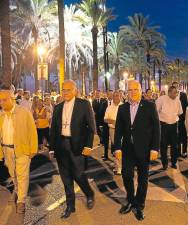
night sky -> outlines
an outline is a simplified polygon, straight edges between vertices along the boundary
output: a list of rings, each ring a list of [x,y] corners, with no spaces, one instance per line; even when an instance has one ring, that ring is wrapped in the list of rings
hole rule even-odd
[[[149,15],[151,25],[160,25],[160,31],[167,37],[166,46],[167,53],[170,58],[175,57],[180,57],[188,59],[188,0],[157,0],[153,1],[149,0],[106,0],[108,7],[114,8],[114,14],[118,16],[116,20],[109,23],[109,31],[118,31],[120,26],[128,22],[127,17],[132,15],[135,13],[141,13],[146,16]],[[77,0],[64,0],[65,4],[69,4],[81,1]]]

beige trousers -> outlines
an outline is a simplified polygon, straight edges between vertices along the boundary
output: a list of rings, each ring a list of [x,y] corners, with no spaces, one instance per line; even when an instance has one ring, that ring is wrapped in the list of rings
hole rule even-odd
[[[29,178],[30,164],[31,160],[29,157],[29,156],[24,155],[17,157],[15,155],[14,149],[9,149],[11,148],[4,147],[3,150],[4,154],[5,164],[8,168],[9,173],[13,181],[14,185],[14,190],[17,194],[18,198],[17,203],[21,202],[24,203],[25,203],[28,191],[29,183]]]
[[[114,156],[114,160],[115,170],[119,173],[121,173],[122,167],[122,165],[120,164],[122,164],[121,161],[122,160],[117,160]],[[114,139],[115,129],[110,127],[109,129],[109,133],[110,139],[112,144],[114,144]]]

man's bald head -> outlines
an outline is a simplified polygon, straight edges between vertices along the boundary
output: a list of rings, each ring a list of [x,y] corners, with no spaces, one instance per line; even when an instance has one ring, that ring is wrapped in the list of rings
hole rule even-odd
[[[14,94],[13,90],[7,89],[1,89],[0,92],[0,106],[1,106],[3,110],[7,111],[11,110],[14,104]]]
[[[65,101],[69,101],[73,99],[77,94],[77,87],[76,83],[72,80],[67,80],[63,82],[62,88],[62,92],[63,98]]]
[[[142,92],[141,86],[139,82],[136,80],[130,80],[132,81],[128,81],[128,97],[131,102],[139,102],[141,100]]]

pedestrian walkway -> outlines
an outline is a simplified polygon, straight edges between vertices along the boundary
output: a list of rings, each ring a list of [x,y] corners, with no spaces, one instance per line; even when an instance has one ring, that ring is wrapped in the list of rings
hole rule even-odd
[[[135,224],[140,224],[135,218],[133,213],[122,216],[118,212],[122,204],[126,204],[126,194],[123,187],[121,176],[114,176],[112,172],[113,162],[111,161],[103,162],[101,158],[101,149],[96,149],[93,157],[89,158],[89,167],[88,174],[93,188],[96,194],[96,204],[93,210],[87,210],[85,203],[85,198],[79,188],[75,186],[77,195],[76,204],[76,212],[69,218],[66,220],[59,219],[65,207],[65,197],[62,183],[54,165],[49,160],[42,160],[46,163],[40,163],[36,166],[33,165],[33,169],[31,175],[30,197],[27,201],[27,207],[24,225],[57,225],[61,224],[70,225],[122,225],[126,224],[130,225]],[[141,223],[144,225],[188,225],[188,207],[187,203],[188,181],[188,158],[187,160],[179,161],[177,170],[169,168],[167,171],[160,170],[161,166],[159,162],[154,163],[150,168],[149,185],[145,211],[146,219]],[[15,207],[7,205],[7,198],[10,195],[5,188],[1,187],[0,190],[0,202],[4,204],[0,204],[0,225],[12,225],[23,224],[23,217],[19,217],[15,213]],[[41,157],[38,158],[42,161]]]

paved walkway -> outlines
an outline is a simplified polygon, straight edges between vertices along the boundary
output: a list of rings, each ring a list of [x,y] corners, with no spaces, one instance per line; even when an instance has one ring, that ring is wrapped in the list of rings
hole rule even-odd
[[[157,162],[151,166],[150,170],[149,185],[145,212],[146,218],[143,222],[138,222],[132,213],[123,216],[117,213],[122,204],[126,202],[126,195],[123,186],[121,176],[113,176],[112,170],[113,166],[113,161],[104,162],[101,160],[102,150],[101,148],[95,150],[93,157],[89,159],[89,167],[88,174],[92,186],[96,194],[96,204],[93,210],[87,210],[85,204],[85,198],[76,185],[75,188],[77,194],[76,207],[76,213],[72,214],[67,220],[61,220],[60,216],[65,206],[65,198],[62,184],[56,169],[56,163],[49,161],[45,155],[40,155],[36,157],[35,161],[32,165],[30,192],[30,197],[27,201],[27,209],[24,222],[23,217],[19,217],[15,212],[15,206],[7,205],[7,200],[10,195],[6,188],[0,186],[0,225],[15,225],[19,224],[32,225],[57,225],[61,224],[70,225],[121,225],[125,224],[130,225],[134,224],[153,225],[188,225],[188,202],[187,198],[188,188],[188,160],[179,161],[177,170],[169,168],[166,172],[160,170],[161,164]]]

